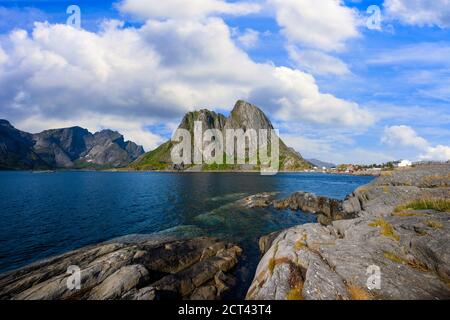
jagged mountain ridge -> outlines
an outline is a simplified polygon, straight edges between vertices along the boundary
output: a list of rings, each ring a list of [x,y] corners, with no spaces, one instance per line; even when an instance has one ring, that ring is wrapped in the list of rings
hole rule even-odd
[[[203,131],[210,129],[217,129],[223,132],[227,129],[242,129],[245,131],[249,129],[253,129],[257,131],[260,129],[266,129],[270,130],[274,128],[271,122],[261,109],[254,105],[239,99],[228,117],[216,112],[205,109],[198,111],[190,112],[185,115],[180,123],[179,128],[185,129],[190,131],[193,136],[194,122],[198,121],[202,122]],[[131,167],[138,170],[170,170],[174,168],[171,159],[170,153],[174,143],[169,140],[154,150],[147,153],[134,162]],[[285,171],[295,171],[310,168],[311,164],[304,160],[301,155],[291,148],[287,147],[280,138],[280,170]],[[238,171],[243,170],[259,170],[258,166],[246,165],[204,165],[198,170],[234,170]],[[185,169],[190,170],[192,166]]]
[[[129,141],[125,141],[123,136],[117,132],[109,130],[105,130],[92,134],[86,129],[79,127],[46,130],[36,134],[26,133],[15,128],[6,120],[0,120],[0,169],[13,169],[32,170],[55,169],[88,168],[113,168],[126,166],[144,153],[143,147]]]

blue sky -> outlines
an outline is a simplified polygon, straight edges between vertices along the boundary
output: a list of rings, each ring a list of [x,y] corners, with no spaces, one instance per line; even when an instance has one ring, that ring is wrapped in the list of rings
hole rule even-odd
[[[405,0],[359,1],[268,0],[246,1],[206,0],[166,0],[163,5],[155,0],[88,1],[41,1],[0,1],[0,86],[0,118],[6,118],[20,129],[32,131],[78,124],[95,131],[109,126],[150,149],[167,139],[185,112],[205,107],[227,113],[237,99],[245,99],[260,106],[279,128],[283,139],[306,156],[334,162],[372,163],[406,158],[413,160],[450,160],[450,9],[446,0],[409,2]],[[66,8],[73,3],[81,8],[81,31],[67,26]],[[381,17],[379,30],[369,29],[366,24],[372,15],[365,11],[372,5],[379,6]]]

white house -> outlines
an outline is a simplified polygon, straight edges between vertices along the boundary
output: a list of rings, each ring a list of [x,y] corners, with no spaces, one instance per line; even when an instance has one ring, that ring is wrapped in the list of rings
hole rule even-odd
[[[402,160],[398,165],[398,167],[408,167],[412,166],[412,162],[408,160]]]

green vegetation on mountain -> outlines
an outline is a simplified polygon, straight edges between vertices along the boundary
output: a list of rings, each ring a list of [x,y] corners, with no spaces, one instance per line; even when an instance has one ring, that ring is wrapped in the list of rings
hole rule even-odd
[[[174,144],[170,140],[157,148],[145,154],[138,159],[133,163],[131,164],[131,168],[138,170],[165,170],[171,167],[172,163],[171,164],[170,153],[172,148]]]
[[[217,129],[224,133],[227,129],[242,129],[245,131],[251,129],[256,130],[265,129],[270,130],[274,129],[270,121],[267,117],[258,107],[243,101],[238,101],[228,118],[223,115],[205,109],[187,113],[178,128],[188,130],[191,134],[192,139],[191,142],[193,148],[194,132],[194,124],[196,120],[202,123],[203,132],[209,129]],[[176,143],[168,141],[154,150],[147,153],[136,160],[130,167],[136,170],[187,170],[194,165],[174,166],[171,160],[171,150]],[[311,164],[302,158],[300,154],[287,146],[280,140],[279,146],[280,158],[280,171],[298,171],[311,168]],[[260,166],[259,162],[255,165],[250,165],[247,160],[245,165],[231,164],[227,164],[224,160],[224,164],[204,164],[199,168],[203,171],[260,171]],[[271,138],[268,141],[270,153]],[[248,157],[248,149],[245,157]]]

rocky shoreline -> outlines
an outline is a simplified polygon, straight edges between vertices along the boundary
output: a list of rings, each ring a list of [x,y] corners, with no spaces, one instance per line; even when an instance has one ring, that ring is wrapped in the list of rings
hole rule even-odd
[[[262,300],[281,299],[295,300],[310,299],[450,299],[450,215],[446,210],[417,209],[399,206],[418,199],[450,199],[450,164],[443,164],[393,171],[356,190],[343,201],[298,191],[285,199],[277,200],[277,193],[264,193],[250,196],[236,202],[237,205],[249,208],[272,208],[317,213],[319,223],[301,225],[260,237],[259,244],[262,257],[246,298]],[[38,300],[87,299],[101,300],[118,299],[132,300],[193,299],[207,300],[224,298],[237,284],[235,273],[242,251],[237,245],[212,238],[177,239],[170,236],[124,237],[123,238],[81,249],[48,259],[0,276],[0,299]],[[72,290],[66,285],[71,275],[66,272],[71,265],[80,268],[81,290]],[[374,274],[379,277],[372,282]]]
[[[0,276],[0,299],[25,300],[107,300],[115,299],[128,300],[156,300],[167,299],[210,300],[222,298],[237,282],[230,272],[237,264],[242,250],[237,246],[213,238],[171,239],[164,237],[154,237],[149,239],[117,240],[77,250],[60,256],[36,263],[24,268]],[[80,289],[72,288],[67,285],[72,275],[66,271],[73,265],[80,269]]]
[[[264,237],[260,240],[260,248],[263,256],[258,266],[255,277],[247,295],[247,299],[277,300],[404,299],[450,299],[450,218],[448,210],[441,212],[433,210],[417,210],[400,205],[419,199],[450,199],[450,165],[423,166],[406,170],[393,171],[391,175],[378,178],[371,183],[358,189],[344,200],[340,202],[304,193],[297,193],[281,201],[273,201],[271,206],[316,212],[327,219],[320,224],[308,224],[295,227]]]

